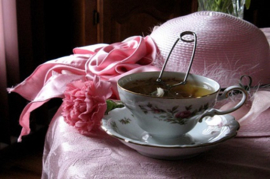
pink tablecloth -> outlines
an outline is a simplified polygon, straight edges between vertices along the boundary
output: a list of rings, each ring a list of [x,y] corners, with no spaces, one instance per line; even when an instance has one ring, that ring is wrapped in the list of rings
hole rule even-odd
[[[241,128],[237,137],[222,143],[213,149],[197,156],[189,159],[173,161],[159,160],[146,157],[129,148],[116,139],[108,135],[101,130],[88,137],[81,135],[72,127],[65,123],[62,116],[58,113],[53,120],[48,131],[45,144],[43,162],[43,173],[42,178],[48,178],[52,179],[57,178],[77,178],[93,178],[97,179],[112,178],[153,178],[157,179],[170,178],[270,178],[270,117],[258,119],[251,127],[245,126]],[[258,135],[250,136],[261,129],[264,129],[262,137]],[[260,127],[266,125],[268,129]]]
[[[82,179],[101,179],[118,178],[129,179],[148,178],[148,179],[191,178],[270,178],[270,108],[254,121],[241,126],[237,136],[217,146],[211,150],[192,158],[173,161],[159,160],[146,157],[129,148],[116,139],[108,135],[102,130],[95,132],[89,138],[80,134],[72,127],[65,123],[60,113],[56,114],[49,127],[46,138],[44,150],[42,179],[57,179],[67,179],[71,178]],[[266,35],[270,40],[270,29],[262,29]]]

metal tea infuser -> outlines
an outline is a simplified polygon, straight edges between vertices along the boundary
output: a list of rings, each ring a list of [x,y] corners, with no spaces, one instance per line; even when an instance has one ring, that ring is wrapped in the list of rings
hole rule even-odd
[[[171,88],[181,85],[185,85],[190,72],[191,67],[193,62],[196,49],[197,45],[197,36],[194,32],[190,31],[186,31],[182,32],[175,42],[167,57],[165,61],[158,77],[156,81],[156,82],[161,84],[166,87],[164,88],[166,89],[161,89],[169,92]],[[165,84],[164,80],[163,82],[162,80],[162,76],[166,67],[168,61],[172,52],[179,40],[182,40],[183,42],[187,42],[189,43],[194,42],[193,49],[189,65],[187,71],[183,80],[183,81],[180,82],[175,84],[169,85],[171,84]],[[193,39],[186,39],[182,38],[186,35],[193,35]],[[157,95],[157,91],[156,91],[151,94]]]

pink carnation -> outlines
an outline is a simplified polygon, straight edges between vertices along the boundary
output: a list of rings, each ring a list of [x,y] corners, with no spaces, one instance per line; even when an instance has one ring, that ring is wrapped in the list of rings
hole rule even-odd
[[[111,85],[109,82],[99,80],[99,77],[95,76],[93,81],[85,78],[83,79],[74,81],[68,84],[65,92],[64,93],[65,97],[63,100],[63,105],[62,109],[63,109],[62,115],[64,116],[64,120],[69,124],[75,127],[81,134],[88,135],[93,128],[100,125],[100,122],[107,108],[106,101],[112,94]]]

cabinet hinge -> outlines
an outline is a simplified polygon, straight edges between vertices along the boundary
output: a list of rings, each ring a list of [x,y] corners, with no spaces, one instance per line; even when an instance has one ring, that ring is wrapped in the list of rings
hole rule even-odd
[[[95,9],[93,12],[93,24],[96,25],[99,23],[99,14]]]

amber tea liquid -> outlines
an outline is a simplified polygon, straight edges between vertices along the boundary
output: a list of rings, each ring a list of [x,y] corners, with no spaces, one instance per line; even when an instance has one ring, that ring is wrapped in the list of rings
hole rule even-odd
[[[156,83],[156,79],[151,78],[147,80],[138,80],[130,82],[124,85],[123,87],[128,90],[136,93],[140,93],[146,95],[151,95],[156,91],[158,87],[164,89],[165,93],[164,98],[178,98],[176,99],[183,98],[196,98],[208,95],[214,92],[214,89],[210,86],[204,83],[198,82],[193,82],[187,81],[187,83],[183,85],[175,86],[168,90],[166,90],[166,86],[163,85],[157,82]],[[173,78],[168,78],[170,79],[162,79],[163,82],[170,85],[179,83],[181,80]]]

